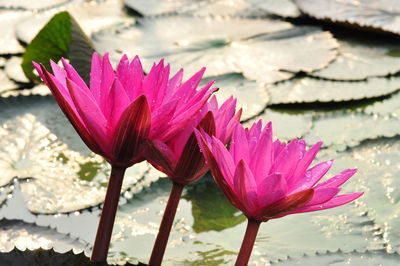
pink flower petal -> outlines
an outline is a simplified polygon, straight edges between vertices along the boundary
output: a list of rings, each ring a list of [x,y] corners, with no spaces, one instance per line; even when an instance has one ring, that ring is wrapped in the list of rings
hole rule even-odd
[[[71,96],[73,101],[80,116],[86,127],[97,143],[101,143],[103,151],[108,149],[109,141],[107,137],[107,121],[99,107],[93,98],[93,95],[88,92],[88,89],[83,89],[77,85],[71,80],[67,78],[67,85]]]
[[[63,58],[61,58],[62,63],[67,74],[67,77],[80,87],[83,89],[85,89],[89,90],[89,89],[86,84],[81,77],[73,67]]]
[[[162,142],[155,139],[146,139],[144,142],[144,153],[147,160],[157,169],[171,177],[173,175],[174,171],[177,161],[177,159],[172,151],[168,146]]]
[[[257,185],[254,177],[250,169],[244,160],[240,160],[236,168],[234,175],[234,186],[235,190],[241,198],[241,202],[243,203],[245,208],[248,213],[252,213],[257,210],[259,206],[257,189]]]
[[[129,98],[119,80],[116,77],[108,95],[107,100],[104,111],[105,116],[108,121],[109,131],[111,135],[112,135],[117,124],[122,114],[128,106],[129,106],[130,102]]]
[[[117,124],[112,142],[112,153],[116,161],[115,163],[131,163],[132,160],[136,162],[142,160],[143,154],[141,154],[141,145],[144,139],[148,137],[151,125],[151,114],[146,97],[143,95],[139,97],[126,108]]]
[[[286,180],[279,174],[274,173],[272,174],[267,176],[263,178],[261,182],[258,183],[258,197],[261,207],[264,208],[268,205],[279,200],[280,199],[284,198],[287,192],[287,187]]]
[[[339,193],[340,189],[341,188],[328,188],[314,189],[314,194],[312,200],[305,205],[306,206],[310,206],[315,205],[322,204],[330,200]]]
[[[348,169],[341,172],[341,173],[335,176],[316,186],[316,188],[338,187],[343,184],[357,172],[357,169]]]

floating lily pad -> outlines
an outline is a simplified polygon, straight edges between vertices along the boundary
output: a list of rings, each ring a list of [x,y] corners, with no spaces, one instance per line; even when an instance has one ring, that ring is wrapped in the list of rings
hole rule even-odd
[[[237,99],[237,109],[242,108],[243,110],[241,119],[246,120],[260,113],[264,110],[267,105],[269,101],[269,97],[267,92],[263,85],[255,81],[251,81],[245,78],[239,74],[229,74],[221,76],[210,77],[204,80],[204,84],[209,80],[216,80],[215,86],[219,88],[218,92],[215,93],[219,103],[221,103],[227,99],[232,96]]]
[[[24,19],[30,15],[30,12],[12,11],[2,11],[0,8],[0,24],[2,25],[0,29],[0,35],[2,36],[0,40],[0,54],[13,54],[22,53],[24,50],[20,43],[17,40],[14,29],[15,25],[20,21]]]
[[[71,212],[97,205],[103,202],[110,169],[109,165],[100,157],[89,154],[87,149],[61,113],[52,98],[32,97],[25,97],[4,100],[1,106],[3,108],[0,117],[1,152],[0,169],[0,185],[7,185],[15,176],[21,179],[32,178],[21,184],[21,189],[30,211],[37,213]],[[149,172],[149,165],[145,163],[140,163],[128,169],[124,180],[123,191],[129,190],[135,193],[159,178],[159,173]],[[60,139],[64,139],[71,143],[76,143],[75,147],[77,151],[70,150]],[[55,134],[60,135],[59,139]]]
[[[309,256],[305,256],[297,260],[290,259],[279,262],[273,263],[271,264],[276,265],[286,266],[305,265],[312,266],[331,265],[339,266],[352,265],[357,265],[374,266],[378,265],[393,266],[398,265],[400,258],[399,254],[390,254],[382,252],[370,252],[358,253],[360,252],[344,253],[340,251],[333,253],[318,253],[314,255]]]
[[[337,43],[331,34],[314,27],[297,27],[285,22],[264,19],[216,18],[208,18],[181,16],[170,16],[154,19],[140,19],[137,24],[116,31],[106,31],[94,35],[93,39],[96,47],[100,52],[114,50],[114,59],[118,58],[122,52],[132,56],[138,54],[142,57],[145,65],[150,66],[161,57],[165,57],[167,62],[171,63],[172,68],[175,72],[178,67],[183,67],[187,73],[196,73],[202,66],[207,66],[206,76],[213,76],[227,74],[232,72],[243,73],[247,78],[268,83],[291,78],[295,72],[303,71],[308,72],[323,68],[335,58]]]
[[[18,88],[17,84],[16,84],[8,78],[4,71],[3,72],[0,68],[0,95],[1,95],[10,91],[14,90]]]
[[[308,77],[300,77],[268,87],[268,91],[270,95],[272,104],[304,103],[317,102],[335,102],[357,100],[388,95],[397,91],[400,89],[400,78],[396,77],[386,78],[371,77],[364,81],[335,81],[325,80]]]
[[[39,248],[48,249],[52,248],[58,252],[64,253],[73,249],[80,253],[88,247],[76,240],[70,238],[66,235],[58,233],[51,229],[30,224],[18,221],[12,221],[2,220],[0,222],[1,226],[0,233],[0,252],[11,252],[15,247],[21,250],[30,249],[30,250]]]
[[[314,119],[314,125],[312,130],[305,137],[307,141],[311,143],[322,140],[325,146],[331,146],[337,150],[344,150],[349,147],[353,147],[359,145],[362,141],[370,139],[376,139],[380,137],[392,137],[400,134],[400,120],[395,118],[381,117],[359,113],[338,111],[324,115],[319,118]]]
[[[153,0],[125,0],[124,2],[127,7],[144,16],[151,16],[165,14],[171,14],[182,13],[207,16],[212,15],[248,16],[272,14],[278,15],[284,17],[296,17],[301,14],[292,0],[266,0],[262,1],[258,0],[252,0],[248,1],[244,0],[204,0],[200,1],[188,0],[157,1]]]
[[[358,167],[358,173],[348,182],[349,184],[345,187],[345,191],[364,191],[365,194],[358,200],[360,204],[360,208],[365,210],[380,228],[390,251],[400,251],[400,231],[398,227],[400,214],[400,182],[398,178],[400,171],[399,158],[400,138],[393,138],[391,139],[372,141],[366,143],[347,152],[338,154],[333,167],[332,171],[352,167]]]
[[[400,34],[400,8],[397,0],[385,0],[381,1],[369,0],[360,1],[344,0],[294,0],[300,9],[303,12],[318,19],[326,19],[335,22],[345,23],[358,26],[360,27],[377,29],[398,34]]]
[[[389,117],[395,117],[399,118],[400,116],[400,92],[395,94],[394,94],[389,98],[375,103],[366,107],[363,111],[366,113],[373,115],[378,115],[382,117],[382,118]]]
[[[16,0],[2,0],[0,3],[0,8],[13,9],[25,9],[37,11],[44,9],[53,8],[67,3],[73,1],[71,0],[45,0],[38,1]]]
[[[108,0],[106,1],[85,1],[67,6],[61,9],[68,11],[80,25],[85,33],[89,36],[93,33],[102,29],[113,26],[122,25],[129,23],[133,23],[135,20],[132,16],[128,16],[126,12],[124,12],[121,1],[115,0]],[[42,12],[39,14],[34,14],[17,24],[15,30],[18,39],[25,43],[30,43],[38,32],[43,28],[53,15],[60,11],[60,9],[55,10],[50,10],[46,12]]]
[[[295,138],[299,138],[305,135],[311,130],[313,124],[312,121],[312,114],[306,112],[302,113],[298,113],[282,112],[267,108],[264,113],[251,120],[246,122],[246,126],[250,126],[261,118],[264,124],[271,121],[273,126],[273,132],[276,137],[281,140],[287,141]]]
[[[266,260],[274,260],[288,256],[299,257],[303,254],[329,250],[335,251],[341,249],[348,251],[355,249],[362,251],[369,249],[383,249],[384,245],[382,240],[375,235],[375,229],[370,218],[360,214],[357,208],[350,204],[342,207],[321,212],[294,215],[262,224],[253,254],[252,263],[260,263]],[[211,181],[206,179],[188,188],[180,202],[178,211],[174,224],[165,258],[166,265],[233,265],[242,240],[246,225],[245,221],[235,226],[241,219],[239,213],[229,211],[229,207],[217,213],[211,213],[209,209],[218,210],[227,203],[222,200],[215,200],[212,207],[195,198],[196,192],[202,194],[205,199],[211,197],[206,193],[201,193],[202,188],[210,186],[217,186],[213,183],[204,184]],[[130,262],[147,262],[152,248],[170,188],[170,180],[160,180],[147,190],[139,194],[126,204],[119,208],[110,252],[108,260],[112,262],[125,258]],[[211,215],[216,219],[207,222]]]
[[[344,80],[361,80],[373,76],[385,76],[394,74],[400,71],[400,61],[398,56],[395,56],[400,53],[399,42],[391,41],[386,41],[378,39],[374,39],[358,36],[350,38],[349,37],[339,38],[339,42],[338,57],[327,67],[312,74],[311,75],[327,79]]]
[[[22,59],[21,57],[11,57],[7,62],[4,70],[8,77],[12,80],[16,82],[23,83],[30,83],[29,79],[26,77],[21,67]]]

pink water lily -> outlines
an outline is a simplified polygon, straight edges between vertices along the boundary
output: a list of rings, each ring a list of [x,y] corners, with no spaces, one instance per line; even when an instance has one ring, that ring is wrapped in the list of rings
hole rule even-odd
[[[191,123],[194,116],[203,106],[215,89],[211,89],[212,82],[210,82],[201,89],[197,90],[205,69],[201,70],[185,82],[182,82],[183,69],[170,78],[170,65],[164,66],[163,60],[153,66],[149,73],[145,75],[140,61],[137,56],[130,62],[126,55],[122,57],[115,72],[106,53],[103,58],[96,53],[93,53],[90,77],[90,87],[88,87],[78,73],[66,60],[62,59],[64,69],[51,61],[51,65],[54,75],[50,73],[41,65],[33,63],[43,81],[50,89],[61,108],[83,140],[92,151],[103,156],[112,165],[123,167],[127,167],[144,160],[140,145],[144,138],[156,139],[162,141],[167,141]]]
[[[211,99],[198,114],[190,126],[186,127],[185,130],[178,134],[167,142],[163,142],[159,140],[147,140],[147,160],[155,166],[159,170],[165,173],[173,182],[185,185],[194,182],[204,175],[208,170],[198,145],[193,129],[196,127],[200,127],[210,135],[214,136],[225,144],[230,140],[234,127],[240,119],[242,110],[239,110],[235,115],[236,99],[232,98],[227,99],[219,108],[216,97],[214,95]]]
[[[230,139],[235,125],[240,119],[242,109],[235,113],[236,105],[236,99],[230,98],[219,107],[216,97],[214,95],[211,99],[198,114],[191,125],[185,128],[185,130],[171,139],[167,142],[163,142],[158,140],[147,140],[146,156],[150,163],[163,172],[170,178],[173,184],[169,199],[160,225],[160,229],[155,242],[149,263],[149,265],[160,265],[162,260],[179,202],[184,186],[201,178],[208,170],[201,152],[198,145],[194,130],[196,127],[219,139],[221,142],[226,144]]]
[[[359,197],[364,193],[353,193],[338,195],[340,191],[340,186],[356,173],[356,169],[345,170],[333,177],[319,184],[318,183],[331,167],[333,162],[332,160],[319,163],[310,167],[323,142],[319,142],[307,149],[305,140],[295,139],[286,144],[277,140],[273,141],[272,124],[268,123],[263,129],[261,119],[249,129],[245,129],[241,124],[237,124],[228,150],[225,144],[216,138],[210,136],[204,132],[196,132],[202,151],[216,181],[230,202],[247,216],[249,220],[246,236],[237,260],[237,265],[246,265],[250,255],[252,246],[254,242],[260,222],[263,222],[291,214],[323,210],[339,206],[351,202]]]
[[[63,68],[51,61],[52,74],[42,65],[33,63],[43,81],[50,89],[58,104],[86,145],[94,152],[104,157],[112,166],[108,187],[91,259],[95,261],[105,261],[108,250],[123,179],[126,168],[145,159],[143,144],[145,139],[167,142],[190,125],[216,89],[211,88],[213,82],[209,82],[203,88],[196,90],[206,68],[202,69],[183,83],[183,69],[170,78],[170,65],[165,65],[163,60],[153,66],[146,76],[138,56],[131,61],[124,55],[121,59],[115,71],[106,53],[103,58],[94,52],[92,59],[89,88],[75,69],[66,60],[62,59]]]

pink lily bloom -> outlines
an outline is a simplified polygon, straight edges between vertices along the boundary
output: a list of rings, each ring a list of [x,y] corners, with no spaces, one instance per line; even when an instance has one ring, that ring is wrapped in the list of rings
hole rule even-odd
[[[248,264],[260,224],[266,221],[291,214],[309,212],[332,208],[348,203],[360,197],[363,193],[353,193],[338,195],[340,191],[340,186],[356,173],[356,169],[348,169],[329,179],[319,184],[320,179],[326,174],[332,165],[332,160],[319,163],[312,167],[310,166],[323,142],[318,142],[308,149],[304,140],[295,139],[286,144],[277,140],[273,142],[272,124],[268,123],[263,129],[261,119],[249,129],[245,128],[238,122],[236,126],[228,150],[225,144],[213,136],[209,136],[204,130],[194,130],[207,164],[210,168],[215,180],[230,202],[247,216],[248,223],[245,235],[235,265],[240,266]]]
[[[44,83],[49,87],[59,106],[87,146],[94,152],[102,156],[110,163],[112,167],[103,208],[91,257],[92,261],[101,262],[106,260],[123,179],[126,168],[145,159],[143,143],[145,139],[149,139],[166,142],[173,138],[191,124],[198,113],[204,106],[211,95],[216,89],[211,87],[214,82],[210,82],[198,91],[197,89],[206,68],[202,69],[185,82],[182,82],[183,69],[170,78],[170,65],[164,66],[163,60],[153,66],[149,73],[145,75],[140,61],[137,56],[130,62],[125,54],[121,59],[115,71],[112,66],[106,53],[103,58],[95,52],[92,58],[89,88],[77,72],[66,60],[62,59],[63,69],[51,60],[51,67],[54,74],[49,73],[43,65],[33,63]]]
[[[240,121],[242,110],[239,110],[235,115],[236,99],[230,97],[219,108],[216,97],[214,95],[196,117],[192,124],[183,131],[175,136],[165,143],[156,139],[148,140],[147,154],[146,158],[154,167],[163,172],[174,182],[185,185],[196,181],[204,175],[208,170],[203,157],[201,153],[193,130],[197,127],[206,131],[209,135],[213,135],[223,143],[227,144],[231,137],[236,122]]]
[[[106,53],[103,57],[93,53],[90,77],[90,87],[88,87],[78,73],[66,60],[62,59],[64,69],[51,61],[51,65],[54,75],[48,72],[43,65],[33,63],[44,83],[49,87],[60,107],[88,147],[94,152],[102,156],[113,166],[128,167],[144,159],[141,149],[142,140],[146,138],[168,141],[192,122],[193,118],[204,105],[215,89],[210,89],[213,83],[210,82],[200,90],[196,90],[202,78],[205,67],[185,82],[182,82],[183,69],[170,78],[170,65],[164,66],[163,60],[153,66],[149,73],[145,76],[140,60],[136,56],[130,63],[126,55],[122,57],[115,72]]]
[[[310,168],[310,166],[323,142],[318,142],[307,150],[305,141],[294,139],[287,144],[272,140],[272,124],[268,123],[263,130],[261,119],[249,129],[244,129],[242,125],[237,124],[228,150],[223,142],[214,137],[210,137],[205,133],[197,133],[198,139],[209,166],[216,181],[232,204],[239,209],[249,218],[259,221],[266,221],[291,214],[315,211],[336,207],[350,202],[361,196],[364,193],[353,193],[337,195],[340,191],[340,186],[356,173],[357,169],[348,169],[322,183],[317,184],[332,166],[333,160],[322,162]]]
[[[158,140],[147,140],[146,157],[151,164],[164,173],[173,181],[173,185],[167,205],[160,225],[160,229],[155,242],[149,263],[149,265],[159,265],[161,264],[180,198],[185,185],[196,181],[202,177],[208,170],[198,144],[194,131],[195,127],[200,128],[209,134],[218,138],[221,142],[226,144],[230,139],[235,125],[240,119],[242,109],[235,114],[236,100],[231,97],[227,100],[219,107],[215,95],[211,99],[198,114],[190,126],[167,142],[163,142]]]

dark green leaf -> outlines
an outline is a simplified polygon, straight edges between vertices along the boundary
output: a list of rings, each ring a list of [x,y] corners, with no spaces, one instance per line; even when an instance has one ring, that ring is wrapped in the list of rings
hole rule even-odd
[[[89,79],[91,56],[94,51],[91,41],[87,37],[79,26],[78,24],[68,12],[60,12],[53,17],[37,35],[27,47],[23,57],[22,67],[26,76],[32,80],[37,80],[38,78],[33,71],[32,61],[43,64],[50,70],[50,59],[56,62],[62,57],[68,58],[72,64],[87,83]]]

